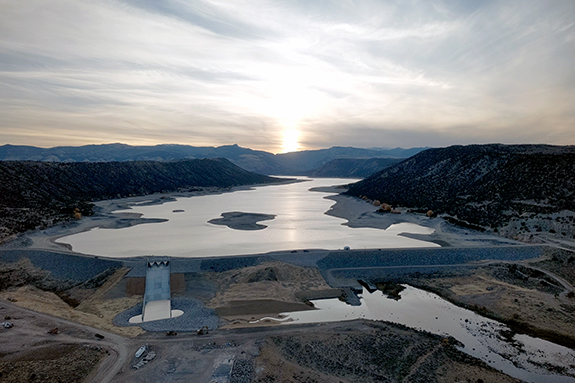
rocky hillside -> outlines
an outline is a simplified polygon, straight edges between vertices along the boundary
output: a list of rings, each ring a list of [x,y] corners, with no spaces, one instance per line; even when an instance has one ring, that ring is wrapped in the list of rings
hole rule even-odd
[[[351,186],[347,194],[361,196],[398,206],[432,211],[488,228],[501,228],[520,218],[532,219],[530,228],[528,224],[515,225],[513,230],[525,232],[547,230],[554,232],[560,230],[566,235],[573,231],[575,204],[575,146],[523,145],[508,145],[492,144],[488,145],[454,146],[445,148],[429,149],[373,175],[366,179]],[[544,223],[553,219],[554,224]]]
[[[105,144],[103,145],[91,145],[75,147],[65,146],[50,148],[43,148],[28,146],[4,145],[0,147],[0,160],[23,160],[57,162],[86,162],[141,161],[171,161],[181,159],[224,158],[247,170],[261,174],[290,175],[302,175],[306,172],[319,167],[334,159],[341,158],[371,158],[375,157],[406,158],[424,149],[423,148],[401,149],[403,148],[387,149],[382,148],[374,149],[366,149],[347,147],[333,147],[328,149],[312,150],[278,154],[244,148],[237,145],[229,145],[217,147],[197,147],[186,145],[133,146],[122,144]]]
[[[18,161],[0,161],[0,240],[8,235],[39,227],[46,227],[58,221],[69,219],[80,214],[89,215],[93,211],[90,201],[181,190],[189,190],[198,187],[229,187],[239,185],[276,182],[277,179],[249,172],[224,159],[205,159],[168,162],[137,161],[129,162],[75,163],[57,163]]]
[[[392,165],[401,161],[401,159],[391,158],[340,158],[329,162],[319,168],[309,172],[307,175],[313,177],[334,177],[357,178],[363,178],[382,170]]]

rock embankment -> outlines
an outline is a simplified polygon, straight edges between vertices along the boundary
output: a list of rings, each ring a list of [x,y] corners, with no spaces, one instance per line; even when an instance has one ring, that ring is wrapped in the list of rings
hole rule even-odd
[[[129,319],[134,316],[142,314],[142,305],[140,304],[117,315],[113,320],[114,325],[119,326],[140,326],[147,331],[156,332],[165,332],[169,331],[184,332],[194,332],[203,327],[206,326],[211,330],[219,327],[219,319],[214,310],[205,307],[199,300],[187,298],[174,298],[171,300],[172,306],[172,310],[181,310],[184,312],[181,316],[174,318],[143,323],[134,325],[129,323]]]

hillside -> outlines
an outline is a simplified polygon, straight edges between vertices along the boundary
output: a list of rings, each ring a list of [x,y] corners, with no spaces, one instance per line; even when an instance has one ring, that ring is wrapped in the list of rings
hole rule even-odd
[[[66,146],[50,148],[41,148],[30,146],[0,145],[0,161],[7,161],[80,162],[171,161],[180,159],[225,158],[247,170],[261,174],[292,175],[301,175],[308,171],[315,169],[334,159],[341,158],[370,158],[377,157],[406,158],[424,149],[421,148],[404,149],[400,148],[390,149],[366,149],[343,147],[278,154],[244,148],[237,145],[229,145],[217,147],[197,147],[186,145],[133,146],[122,144],[106,144],[102,145],[89,145],[76,147]]]
[[[403,159],[391,158],[340,158],[331,161],[318,168],[307,173],[308,176],[313,177],[334,177],[357,178],[363,178],[382,170],[392,165],[401,161]]]
[[[333,160],[340,159],[394,158],[398,158],[404,153],[417,153],[425,148],[416,148],[407,150],[399,148],[393,149],[367,149],[348,147],[334,147],[327,149],[311,150],[296,152],[285,153],[276,155],[285,171],[281,174],[296,175],[300,175],[312,170],[319,168]],[[406,155],[404,158],[410,156]]]
[[[113,162],[136,161],[170,161],[184,159],[225,158],[247,170],[263,174],[275,173],[281,168],[276,162],[272,153],[257,151],[235,145],[231,145],[216,147],[198,147],[183,145],[132,146],[117,143],[115,144],[91,145],[74,147],[70,146],[65,146],[50,148],[41,148],[30,146],[24,146],[6,145],[0,146],[0,160],[36,161],[51,162]]]
[[[77,208],[81,214],[88,215],[92,213],[92,201],[163,192],[193,189],[197,187],[227,187],[250,184],[275,182],[277,179],[249,172],[224,159],[204,159],[202,160],[184,160],[172,162],[135,161],[129,162],[73,163],[58,163],[15,161],[0,161],[0,240],[8,235],[39,227],[45,227],[61,220],[72,219]]]
[[[531,231],[547,230],[572,235],[575,206],[575,147],[540,145],[508,145],[493,144],[489,145],[454,146],[445,148],[429,149],[373,175],[351,186],[348,195],[363,196],[396,206],[433,211],[488,228],[498,228],[507,227],[509,235],[526,234]],[[529,223],[513,224],[520,216],[522,220],[532,219]]]

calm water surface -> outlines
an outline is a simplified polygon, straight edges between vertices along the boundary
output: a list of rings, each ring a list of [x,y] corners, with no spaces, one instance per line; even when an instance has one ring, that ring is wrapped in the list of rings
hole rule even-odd
[[[321,248],[328,249],[340,249],[347,245],[353,248],[383,248],[436,247],[433,243],[410,239],[397,235],[403,232],[430,234],[432,229],[406,223],[391,226],[388,230],[344,227],[345,220],[323,214],[335,203],[323,198],[331,193],[309,191],[310,188],[342,184],[358,181],[353,179],[317,179],[306,182],[267,186],[224,194],[186,198],[156,206],[134,206],[129,212],[142,213],[144,218],[165,218],[168,222],[144,224],[122,229],[98,229],[62,238],[57,242],[72,244],[74,251],[90,254],[121,257],[153,254],[187,257],[221,256],[259,253],[280,250]],[[391,321],[438,334],[449,334],[465,344],[464,351],[513,376],[529,382],[575,382],[573,378],[549,375],[543,367],[545,363],[555,366],[565,366],[570,373],[574,373],[575,359],[573,351],[536,338],[516,335],[513,342],[507,342],[498,334],[505,326],[447,302],[435,295],[408,286],[399,302],[388,299],[379,292],[363,294],[361,307],[350,306],[337,300],[319,300],[313,302],[319,310],[283,314],[295,323],[349,320],[359,318]],[[207,223],[211,219],[220,217],[221,213],[234,211],[277,215],[274,220],[259,222],[268,226],[265,230],[244,231]],[[173,210],[185,210],[175,214]]]
[[[231,193],[185,198],[179,198],[175,201],[153,206],[134,206],[129,212],[142,213],[144,218],[165,218],[168,222],[144,224],[122,229],[99,229],[61,238],[57,242],[71,244],[74,251],[89,254],[118,257],[150,255],[163,255],[185,257],[197,257],[254,254],[272,251],[298,249],[342,249],[345,245],[354,248],[383,248],[436,247],[436,244],[407,238],[397,235],[403,232],[430,234],[434,230],[417,225],[405,223],[391,226],[386,230],[367,228],[350,228],[341,224],[347,221],[324,214],[335,202],[323,198],[331,193],[310,191],[309,188],[346,184],[358,179],[314,179],[309,181],[282,185],[263,186]],[[269,227],[262,230],[248,231],[231,229],[226,226],[210,224],[209,220],[220,217],[221,213],[233,211],[270,214],[276,215],[274,220],[259,222]],[[185,210],[175,214],[173,210]]]
[[[363,292],[361,299],[361,306],[351,306],[337,299],[313,300],[314,305],[320,310],[283,313],[282,321],[286,324],[332,322],[362,318],[367,319],[388,321],[427,331],[435,334],[452,336],[464,344],[461,350],[484,361],[491,366],[521,380],[532,382],[574,383],[575,378],[550,374],[546,368],[564,368],[567,373],[575,377],[575,352],[571,349],[548,342],[544,340],[524,335],[515,335],[511,343],[501,335],[501,330],[509,330],[505,325],[493,320],[485,318],[471,311],[458,307],[434,294],[407,285],[399,301],[388,299],[379,290],[373,293]],[[262,318],[262,320],[274,318]]]

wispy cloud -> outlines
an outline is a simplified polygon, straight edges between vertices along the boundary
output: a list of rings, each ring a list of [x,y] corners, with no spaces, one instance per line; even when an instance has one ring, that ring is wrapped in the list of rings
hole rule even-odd
[[[160,1],[6,0],[0,1],[0,143],[28,144],[45,146],[119,141],[134,144],[179,142],[197,145],[237,144],[279,152],[286,129],[299,130],[300,145],[305,148],[352,144],[358,146],[410,146],[481,142],[544,142],[575,145],[575,117],[571,107],[575,102],[575,23],[575,2],[506,1],[430,2],[263,1],[169,0]]]

